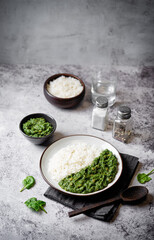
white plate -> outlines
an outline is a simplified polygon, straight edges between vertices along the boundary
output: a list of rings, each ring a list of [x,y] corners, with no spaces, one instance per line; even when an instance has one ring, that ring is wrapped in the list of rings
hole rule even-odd
[[[47,147],[44,151],[41,157],[40,162],[40,167],[41,173],[44,179],[49,185],[58,190],[66,194],[72,195],[83,196],[87,196],[96,194],[104,191],[112,186],[116,183],[120,176],[121,175],[123,166],[121,157],[118,151],[109,143],[104,140],[103,139],[88,135],[74,135],[70,136],[64,137],[59,140],[56,141]],[[116,175],[114,180],[105,188],[101,190],[94,192],[86,194],[83,194],[73,193],[63,190],[58,184],[58,182],[52,179],[51,176],[48,171],[48,165],[52,158],[55,153],[61,149],[71,144],[80,143],[78,142],[82,143],[83,142],[89,144],[94,144],[100,147],[104,150],[107,149],[111,151],[117,158],[119,164],[118,167],[118,171]]]

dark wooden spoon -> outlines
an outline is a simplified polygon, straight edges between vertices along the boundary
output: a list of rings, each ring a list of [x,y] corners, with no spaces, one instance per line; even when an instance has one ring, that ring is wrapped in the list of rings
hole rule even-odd
[[[128,188],[121,193],[120,195],[104,201],[86,206],[80,209],[75,210],[68,213],[69,217],[72,217],[78,215],[87,211],[90,210],[94,209],[98,207],[107,205],[117,201],[122,200],[124,202],[134,202],[143,199],[148,193],[148,189],[146,187],[140,186],[135,186]]]

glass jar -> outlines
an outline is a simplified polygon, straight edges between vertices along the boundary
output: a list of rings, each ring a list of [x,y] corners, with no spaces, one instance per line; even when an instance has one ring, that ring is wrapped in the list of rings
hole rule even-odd
[[[120,106],[118,110],[116,119],[114,120],[113,129],[113,138],[114,138],[122,142],[126,143],[128,140],[131,134],[132,130],[132,125],[131,110],[129,107],[125,106]]]
[[[104,131],[107,129],[108,119],[108,99],[105,97],[97,97],[94,108],[93,107],[92,118],[92,127],[96,129],[98,129]]]

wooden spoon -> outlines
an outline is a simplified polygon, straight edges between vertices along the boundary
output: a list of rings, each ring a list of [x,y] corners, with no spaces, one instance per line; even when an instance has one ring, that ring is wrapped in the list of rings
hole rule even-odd
[[[128,188],[121,193],[120,195],[104,201],[97,203],[92,204],[88,206],[83,207],[83,208],[72,211],[68,213],[69,217],[72,217],[78,215],[87,211],[90,210],[94,209],[98,207],[107,205],[117,201],[122,200],[124,202],[134,202],[140,200],[145,197],[148,193],[148,191],[146,187],[140,186],[135,186]]]

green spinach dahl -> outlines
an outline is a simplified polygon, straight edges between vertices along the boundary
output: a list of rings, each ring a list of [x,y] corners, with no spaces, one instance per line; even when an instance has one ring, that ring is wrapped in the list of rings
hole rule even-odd
[[[112,152],[107,149],[101,153],[99,157],[97,157],[93,160],[92,164],[82,169],[78,172],[70,175],[62,179],[59,183],[60,187],[65,190],[70,192],[75,193],[85,194],[94,192],[102,189],[108,186],[108,184],[112,182],[114,179],[117,173],[118,169],[118,163],[117,159],[113,154]]]
[[[28,135],[28,136],[37,137],[43,137],[48,135],[52,132],[53,128],[53,126],[43,118],[41,117],[39,118],[32,118],[23,124],[23,127],[24,133]]]

